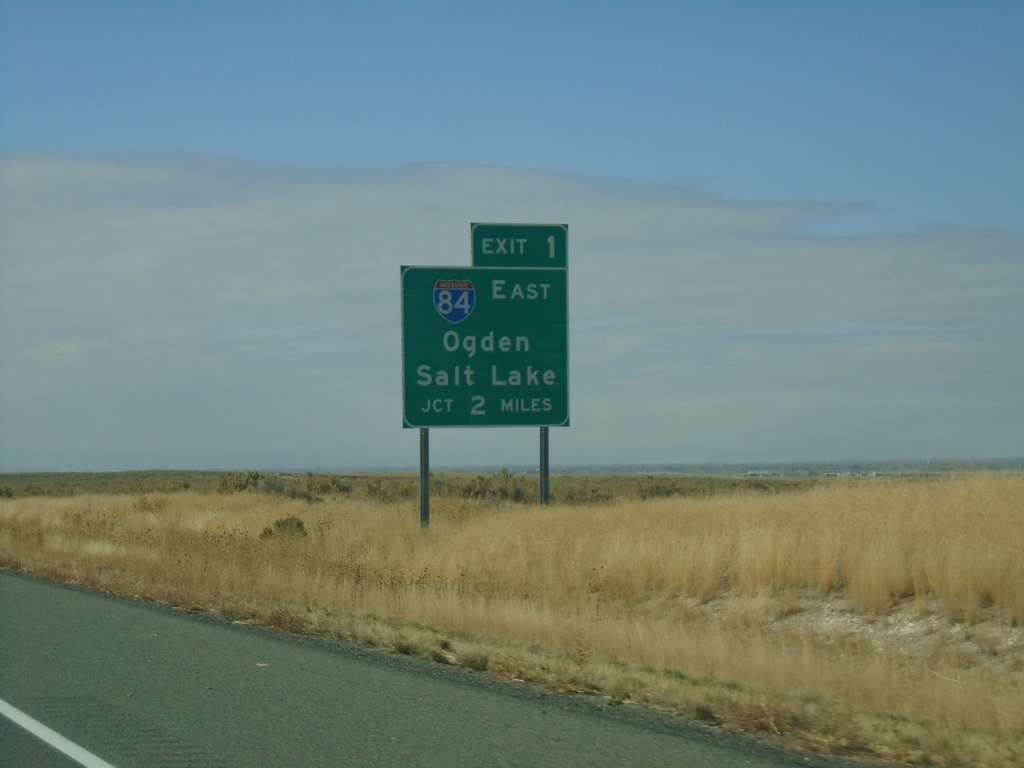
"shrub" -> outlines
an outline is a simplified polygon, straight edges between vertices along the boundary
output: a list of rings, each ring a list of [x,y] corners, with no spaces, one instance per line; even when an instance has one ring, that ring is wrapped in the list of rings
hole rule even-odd
[[[219,485],[220,492],[225,493],[230,493],[248,490],[257,490],[261,485],[261,473],[254,470],[249,470],[245,472],[231,472],[227,473],[221,477]]]
[[[274,522],[273,526],[268,526],[264,528],[259,537],[261,539],[266,539],[277,536],[282,537],[306,537],[308,533],[302,520],[294,515],[281,518]]]
[[[365,492],[369,498],[376,499],[385,503],[390,503],[413,497],[413,487],[411,483],[395,479],[386,480],[378,477],[370,480],[365,487]]]
[[[523,502],[527,497],[523,478],[513,475],[507,469],[503,469],[489,477],[479,476],[463,489],[463,494],[465,498],[483,499],[489,501],[506,501]]]

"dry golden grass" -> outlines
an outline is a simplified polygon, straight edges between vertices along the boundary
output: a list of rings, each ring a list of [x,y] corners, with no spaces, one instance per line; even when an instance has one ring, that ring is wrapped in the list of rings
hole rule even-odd
[[[215,610],[241,621],[263,621],[288,629],[341,635],[512,679],[532,679],[558,690],[599,691],[613,703],[642,702],[729,727],[777,734],[808,748],[943,765],[1019,765],[1024,744],[1024,476],[979,474],[924,480],[868,479],[838,480],[784,493],[613,501],[594,506],[535,506],[443,497],[433,500],[431,530],[420,530],[416,503],[333,496],[317,504],[254,493],[168,493],[0,499],[0,565],[183,606]]]

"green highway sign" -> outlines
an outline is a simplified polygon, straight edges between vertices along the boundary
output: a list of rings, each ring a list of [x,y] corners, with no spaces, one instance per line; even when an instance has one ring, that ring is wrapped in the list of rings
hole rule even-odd
[[[472,223],[471,229],[472,265],[480,267],[510,266],[523,267],[567,268],[567,224],[508,224]]]
[[[563,248],[561,268],[508,267],[401,267],[404,427],[519,426],[569,426],[567,277]]]

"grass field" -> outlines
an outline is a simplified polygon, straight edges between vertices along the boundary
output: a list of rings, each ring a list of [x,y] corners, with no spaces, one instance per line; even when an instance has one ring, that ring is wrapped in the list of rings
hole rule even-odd
[[[420,530],[414,478],[395,476],[264,475],[252,473],[0,476],[0,566],[291,630],[334,634],[511,679],[530,679],[550,688],[603,694],[610,705],[647,704],[725,728],[752,731],[809,749],[930,765],[1011,766],[1024,761],[1024,475],[968,474],[934,478],[554,477],[551,507],[536,506],[536,479],[513,475],[433,477],[431,528]]]

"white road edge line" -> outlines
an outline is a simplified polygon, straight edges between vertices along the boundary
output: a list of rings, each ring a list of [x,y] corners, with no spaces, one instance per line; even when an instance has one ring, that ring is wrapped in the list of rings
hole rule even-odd
[[[115,768],[114,766],[71,741],[4,701],[0,698],[0,714],[29,732],[55,749],[59,751],[85,768]]]

